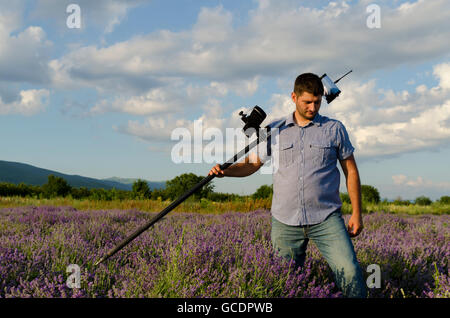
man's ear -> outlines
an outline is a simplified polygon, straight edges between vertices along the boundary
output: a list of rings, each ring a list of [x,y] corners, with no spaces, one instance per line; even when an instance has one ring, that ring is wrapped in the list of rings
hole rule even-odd
[[[292,100],[295,104],[297,100],[297,96],[294,91],[293,93],[292,91],[291,96]]]

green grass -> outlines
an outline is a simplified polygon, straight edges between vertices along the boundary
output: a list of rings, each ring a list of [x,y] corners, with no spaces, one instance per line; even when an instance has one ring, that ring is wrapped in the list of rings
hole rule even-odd
[[[123,200],[110,200],[112,201],[100,200],[74,199],[69,197],[63,198],[43,199],[27,197],[16,197],[0,197],[0,208],[8,208],[26,206],[70,206],[79,210],[109,210],[113,209],[126,210],[136,209],[140,211],[155,212],[159,212],[168,206],[173,201],[151,200],[133,200],[129,199]],[[241,212],[247,212],[259,209],[270,209],[271,203],[270,199],[253,199],[249,198],[244,200],[240,200],[223,202],[215,202],[204,199],[200,201],[193,201],[189,200],[185,201],[175,208],[173,212],[192,212],[209,214],[212,213],[225,213],[230,211]]]
[[[424,206],[413,204],[407,206],[403,205],[396,205],[391,203],[369,204],[371,203],[366,204],[366,212],[371,213],[369,212],[383,211],[388,213],[413,215],[430,214],[440,215],[445,214],[450,214],[450,204],[442,204],[438,202],[435,202],[430,205]]]
[[[159,212],[168,206],[173,201],[151,200],[113,200],[109,201],[101,200],[74,199],[69,197],[63,198],[44,199],[25,197],[0,197],[0,208],[7,208],[25,206],[70,206],[79,210],[106,210],[114,209],[125,210],[136,209],[140,211],[155,212]],[[214,213],[218,214],[225,213],[229,211],[244,212],[252,211],[260,209],[271,209],[271,199],[249,199],[223,202],[215,202],[205,199],[198,201],[193,201],[189,200],[184,202],[177,207],[173,212],[192,212],[209,214]],[[408,205],[399,205],[383,202],[378,204],[363,202],[363,213],[371,213],[381,211],[388,213],[410,215],[414,215],[433,214],[437,215],[450,214],[450,204],[443,204],[438,202],[434,202],[430,205],[424,206],[414,204]],[[343,214],[352,214],[352,209],[351,204],[344,202],[342,206],[342,210]]]

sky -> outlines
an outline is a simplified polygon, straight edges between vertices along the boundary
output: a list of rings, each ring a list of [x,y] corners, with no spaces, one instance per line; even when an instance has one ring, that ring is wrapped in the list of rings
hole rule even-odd
[[[168,180],[183,173],[206,175],[213,164],[227,161],[226,152],[218,162],[174,162],[172,152],[177,141],[171,138],[175,128],[183,128],[194,134],[193,125],[201,119],[204,128],[214,128],[224,132],[228,129],[240,129],[244,126],[237,114],[259,104],[268,115],[263,124],[296,110],[290,96],[296,76],[304,72],[325,73],[334,79],[350,70],[354,71],[339,83],[342,94],[329,105],[323,99],[320,114],[342,121],[347,129],[353,145],[362,183],[377,187],[382,198],[412,200],[424,194],[434,200],[450,193],[450,2],[446,0],[404,1],[332,1],[256,0],[243,1],[187,0],[70,0],[0,0],[0,160],[21,162],[60,172],[102,179],[111,177],[138,178],[154,181]],[[272,174],[258,172],[246,178],[213,179],[216,191],[243,194],[253,193],[260,185],[272,183]],[[341,175],[341,191],[346,193],[345,180]],[[79,10],[68,10],[69,4],[76,4]]]

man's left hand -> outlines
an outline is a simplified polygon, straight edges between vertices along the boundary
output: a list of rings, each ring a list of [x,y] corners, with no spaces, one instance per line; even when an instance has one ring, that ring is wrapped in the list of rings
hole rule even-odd
[[[361,232],[363,228],[363,224],[362,217],[361,215],[352,214],[352,215],[349,220],[347,228],[349,233],[350,237],[354,237],[358,236]]]

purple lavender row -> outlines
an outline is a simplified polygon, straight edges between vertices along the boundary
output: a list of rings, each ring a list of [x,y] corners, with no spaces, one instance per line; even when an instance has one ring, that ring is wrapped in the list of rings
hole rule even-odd
[[[79,211],[69,207],[24,207],[0,210],[0,297],[262,297],[343,297],[334,285],[331,271],[312,243],[308,251],[307,260],[302,270],[292,271],[293,264],[274,255],[270,241],[270,213],[262,210],[246,213],[231,212],[220,215],[202,215],[190,213],[176,213],[166,217],[147,231],[105,264],[94,268],[93,263],[135,229],[149,221],[155,214],[145,213],[135,210]],[[370,297],[449,297],[450,281],[448,262],[450,251],[448,223],[450,219],[449,215],[401,216],[377,213],[364,216],[365,228],[362,234],[353,240],[363,272],[371,264],[379,264],[381,271],[381,287],[368,289]],[[66,268],[70,264],[79,264],[81,288],[68,288]]]

